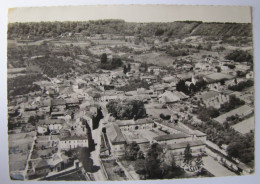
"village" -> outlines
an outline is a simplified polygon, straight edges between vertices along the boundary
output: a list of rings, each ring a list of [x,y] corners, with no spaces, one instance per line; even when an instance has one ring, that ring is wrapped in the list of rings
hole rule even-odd
[[[9,62],[8,69],[8,78],[16,81],[17,85],[9,90],[8,103],[8,118],[10,178],[16,180],[85,180],[89,181],[108,180],[132,180],[186,178],[222,176],[249,175],[254,172],[253,158],[246,154],[246,148],[234,144],[233,140],[240,140],[245,144],[252,144],[252,138],[254,131],[254,84],[253,63],[247,60],[238,63],[235,59],[227,59],[224,55],[232,51],[236,52],[236,46],[232,46],[223,44],[226,49],[233,48],[227,51],[220,47],[218,41],[206,42],[201,37],[192,36],[182,39],[173,39],[166,42],[164,37],[148,37],[143,41],[135,36],[121,36],[110,34],[94,34],[90,36],[83,33],[74,33],[66,32],[55,38],[37,41],[29,41],[24,38],[9,41],[16,47],[30,48],[38,46],[40,41],[41,47],[51,48],[48,56],[44,53],[40,54],[37,50],[23,58],[24,66],[15,67],[15,61]],[[58,74],[54,76],[49,75],[47,64],[43,64],[49,57],[67,63],[73,62],[75,71],[67,70],[60,74],[57,67]],[[179,46],[187,42],[190,48],[189,55],[174,57],[162,54],[163,49],[172,45]],[[22,94],[14,94],[18,89],[19,77],[25,77],[30,74],[41,77],[37,80],[33,81],[30,85],[29,91]],[[67,47],[69,53],[73,51],[74,56],[66,56],[61,52]],[[242,154],[238,154],[236,149],[241,149]],[[86,45],[87,51],[81,52]],[[241,47],[246,49],[251,46]],[[94,71],[92,66],[97,67]]]

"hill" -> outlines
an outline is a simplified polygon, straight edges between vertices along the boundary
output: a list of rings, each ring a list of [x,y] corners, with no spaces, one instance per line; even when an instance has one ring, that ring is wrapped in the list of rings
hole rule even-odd
[[[195,21],[179,21],[167,23],[132,23],[126,22],[122,20],[99,20],[97,21],[75,22],[50,22],[28,23],[10,23],[8,26],[8,38],[18,38],[31,36],[32,37],[55,37],[59,36],[63,33],[72,33],[70,34],[80,33],[87,36],[93,34],[113,34],[125,36],[131,36],[135,35],[146,36],[165,36],[169,37],[182,36],[189,36],[193,35],[200,36],[252,36],[252,24],[248,23],[207,23]]]

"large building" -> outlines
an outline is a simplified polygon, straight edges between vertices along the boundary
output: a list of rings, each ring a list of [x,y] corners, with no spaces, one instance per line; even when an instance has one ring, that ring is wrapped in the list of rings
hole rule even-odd
[[[152,119],[146,118],[144,119],[139,119],[135,121],[133,120],[123,120],[116,122],[116,123],[122,132],[123,131],[131,131],[141,129],[139,130],[143,129],[152,130],[154,126],[154,121],[150,120]]]
[[[123,135],[119,127],[114,122],[106,127],[106,134],[108,138],[108,141],[110,148],[111,155],[116,156],[120,156],[124,155],[125,151],[125,148],[126,140]]]
[[[59,149],[62,150],[68,150],[73,149],[79,147],[88,147],[89,143],[88,145],[88,140],[87,136],[73,136],[69,137],[64,137],[60,138],[59,145]]]
[[[205,105],[207,107],[213,107],[218,109],[222,106],[221,105],[227,102],[229,102],[229,95],[224,93],[222,93],[215,91],[209,91],[202,93],[203,94],[197,96],[198,100],[202,100],[202,101]]]

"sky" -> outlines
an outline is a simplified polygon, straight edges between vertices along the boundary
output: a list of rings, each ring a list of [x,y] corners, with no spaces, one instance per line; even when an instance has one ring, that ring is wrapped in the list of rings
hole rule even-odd
[[[251,8],[248,6],[212,6],[184,5],[88,5],[86,6],[67,6],[45,7],[22,7],[9,9],[8,14],[8,22],[28,22],[51,21],[82,21],[106,19],[122,19],[128,22],[167,22],[191,20],[193,21],[216,22],[226,22],[251,23]]]

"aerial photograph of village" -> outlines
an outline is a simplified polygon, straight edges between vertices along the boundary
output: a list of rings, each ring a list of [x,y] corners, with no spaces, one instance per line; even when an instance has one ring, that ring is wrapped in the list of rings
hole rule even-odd
[[[13,22],[8,24],[8,52],[7,56],[8,98],[8,138],[9,172],[11,180],[56,181],[119,181],[217,177],[247,175],[254,173],[255,163],[254,126],[254,75],[252,23],[188,21],[156,22],[129,22],[122,19],[99,19],[101,20],[67,21]]]

